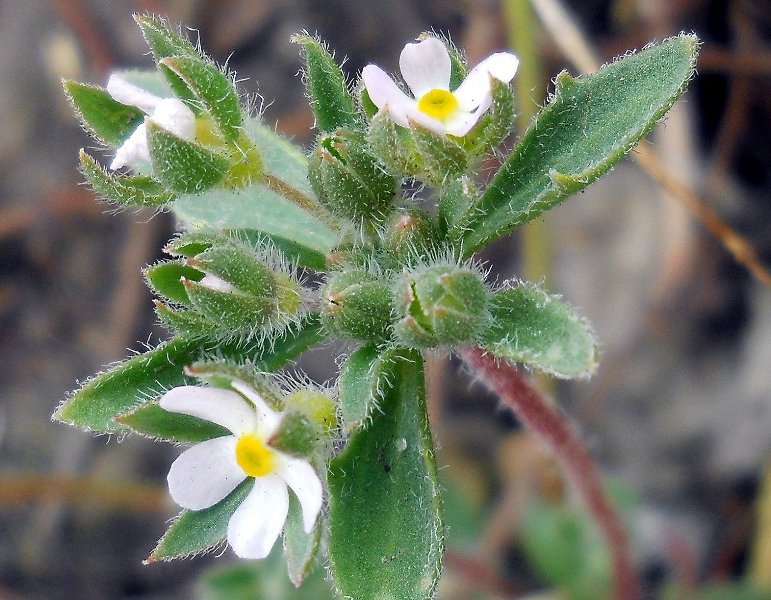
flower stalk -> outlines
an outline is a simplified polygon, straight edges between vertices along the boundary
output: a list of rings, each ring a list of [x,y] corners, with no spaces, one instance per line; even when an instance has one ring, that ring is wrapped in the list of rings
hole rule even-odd
[[[548,448],[552,451],[567,477],[578,493],[605,540],[611,560],[614,579],[614,599],[619,600],[636,600],[641,597],[639,583],[629,551],[628,540],[619,516],[612,505],[604,489],[597,465],[578,435],[570,425],[513,366],[503,361],[499,361],[479,348],[464,346],[457,351],[472,372],[479,376],[488,388],[506,402],[522,423]]]

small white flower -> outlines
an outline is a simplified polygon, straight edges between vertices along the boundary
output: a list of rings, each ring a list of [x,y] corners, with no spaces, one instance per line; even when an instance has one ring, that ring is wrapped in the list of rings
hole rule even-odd
[[[254,487],[229,520],[227,535],[228,542],[239,557],[257,559],[267,556],[283,528],[288,514],[289,499],[287,487],[291,488],[300,502],[305,533],[311,533],[322,505],[322,483],[309,461],[286,455],[268,446],[267,442],[280,423],[281,415],[271,409],[255,390],[243,382],[236,380],[231,384],[239,393],[223,389],[189,386],[174,388],[163,395],[159,403],[164,410],[202,418],[227,428],[232,434],[204,441],[188,449],[175,460],[168,475],[169,489],[173,500],[186,509],[199,510],[211,507],[223,499],[248,477],[254,477]]]
[[[126,166],[134,168],[151,162],[147,140],[146,123],[148,118],[164,129],[186,140],[194,140],[196,128],[195,115],[183,102],[176,98],[161,98],[128,82],[117,75],[111,75],[106,88],[109,94],[117,101],[127,105],[134,106],[145,112],[148,116],[116,151],[116,155],[110,166],[113,170]]]
[[[372,63],[363,69],[362,77],[370,99],[382,112],[386,111],[392,120],[398,125],[409,127],[411,122],[421,125],[441,135],[448,134],[461,137],[469,132],[491,105],[492,97],[490,76],[507,84],[515,75],[519,62],[515,55],[505,52],[492,54],[472,69],[457,89],[450,91],[451,60],[445,44],[435,37],[429,37],[419,42],[407,44],[400,55],[400,68],[402,76],[415,97],[407,96],[386,72]]]

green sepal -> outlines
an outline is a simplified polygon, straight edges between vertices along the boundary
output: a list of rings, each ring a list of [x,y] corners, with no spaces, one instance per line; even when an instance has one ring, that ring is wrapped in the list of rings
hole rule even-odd
[[[100,87],[68,80],[63,80],[63,87],[68,98],[81,122],[90,133],[106,144],[115,147],[120,146],[144,120],[145,114],[138,108],[125,105],[113,99],[107,91]]]
[[[192,258],[213,246],[227,241],[228,238],[218,233],[204,230],[206,231],[192,231],[180,233],[169,241],[164,247],[164,252],[172,256],[179,257]]]
[[[158,404],[153,402],[126,414],[117,416],[114,420],[121,425],[128,427],[134,432],[158,440],[176,443],[196,443],[231,434],[229,430],[215,423],[192,416],[164,410]]]
[[[298,411],[288,411],[284,415],[278,428],[269,439],[268,444],[275,449],[287,454],[303,458],[311,456],[315,450],[321,434],[319,428],[304,414]]]
[[[291,41],[302,46],[305,65],[305,81],[311,106],[316,120],[316,127],[323,132],[328,132],[341,127],[357,127],[361,125],[356,107],[343,73],[324,43],[318,39],[306,34],[292,36]]]
[[[384,163],[392,174],[398,176],[411,175],[420,171],[416,156],[415,143],[407,128],[397,127],[386,110],[376,114],[371,120],[367,135],[367,140],[376,156]]]
[[[481,336],[480,345],[493,354],[528,365],[555,376],[565,378],[589,377],[597,368],[598,360],[596,343],[590,325],[565,304],[532,284],[521,283],[516,288],[495,293],[490,300],[491,325]]]
[[[372,101],[363,83],[360,83],[358,87],[358,103],[361,111],[368,119],[372,119],[377,113],[379,109]]]
[[[225,155],[206,148],[194,142],[183,139],[167,131],[148,118],[147,127],[148,144],[153,166],[153,173],[159,181],[173,191],[185,194],[196,194],[204,192],[219,183],[228,172],[231,163]]]
[[[427,600],[433,597],[441,569],[444,530],[433,446],[426,413],[422,355],[416,351],[402,350],[395,358],[387,378],[390,384],[385,391],[378,411],[373,411],[371,426],[353,431],[344,451],[331,461],[328,477],[329,491],[329,572],[341,596],[365,600],[396,598],[403,600]]]
[[[289,577],[294,586],[299,588],[313,567],[320,545],[322,529],[318,518],[315,529],[309,534],[305,533],[304,528],[301,505],[294,493],[289,493],[289,509],[283,533],[283,546]]]
[[[220,327],[234,331],[245,332],[257,329],[276,316],[277,312],[276,300],[272,298],[251,296],[237,290],[231,291],[222,291],[208,287],[192,281],[185,281],[186,291],[194,308],[202,314],[208,320]]]
[[[574,78],[565,73],[558,76],[556,94],[547,107],[538,115],[516,147],[496,174],[479,201],[468,210],[466,217],[456,225],[466,256],[470,256],[480,248],[514,228],[535,218],[540,214],[591,183],[605,173],[654,127],[683,91],[693,74],[699,42],[694,35],[681,35],[635,54],[620,59],[591,76]]]
[[[205,276],[202,272],[178,261],[162,261],[146,268],[144,273],[147,284],[155,293],[170,301],[190,307],[192,305],[182,282],[182,278],[192,281],[199,281]]]
[[[171,56],[163,59],[158,63],[162,71],[167,69],[171,71],[187,85],[190,91],[212,118],[220,132],[228,141],[235,141],[241,136],[243,119],[240,106],[238,94],[231,79],[215,65],[198,57],[189,57]]]
[[[488,292],[481,274],[470,268],[449,264],[438,264],[403,274],[396,293],[396,303],[398,319],[394,326],[395,338],[404,346],[416,348],[431,348],[441,345],[467,343],[475,340],[481,331],[487,327],[489,321]]]
[[[442,186],[463,174],[467,170],[469,157],[463,146],[450,136],[438,134],[423,126],[416,123],[410,123],[410,130],[417,154],[420,159],[420,169],[410,174],[435,186]]]
[[[79,156],[81,172],[94,192],[106,201],[112,202],[122,205],[148,207],[156,207],[165,205],[176,199],[177,195],[163,188],[158,182],[147,176],[134,176],[118,175],[105,171],[94,159],[81,149]]]
[[[217,337],[219,329],[218,325],[207,320],[200,314],[194,310],[190,309],[185,309],[173,308],[159,301],[155,301],[155,311],[161,324],[172,334],[195,340],[196,339],[208,339]]]
[[[248,478],[220,502],[209,508],[196,511],[186,510],[180,513],[159,541],[156,547],[145,562],[150,563],[170,560],[197,555],[212,549],[221,544],[226,539],[228,522],[236,510],[246,498],[254,485],[254,478]]]
[[[372,343],[361,347],[351,354],[342,366],[339,380],[340,394],[340,406],[344,429],[348,432],[366,426],[389,384],[388,379],[397,353],[396,349],[388,349],[384,351]]]
[[[159,64],[164,59],[168,57],[183,57],[201,60],[203,56],[188,39],[174,32],[165,19],[146,14],[141,15],[135,14],[134,18],[141,31],[144,38],[151,49],[155,62]],[[197,115],[201,115],[201,108],[187,84],[175,73],[169,69],[159,68],[162,75],[175,95],[181,100]]]
[[[491,76],[491,84],[492,102],[488,111],[481,121],[463,140],[464,147],[473,155],[480,155],[488,153],[498,147],[511,133],[515,124],[515,105],[516,97],[512,86]]]
[[[322,317],[325,327],[331,332],[344,338],[365,341],[381,342],[388,338],[393,314],[390,288],[388,284],[365,270],[349,269],[345,271],[330,274],[328,281],[322,292]]]
[[[457,234],[454,229],[455,224],[461,219],[464,214],[479,198],[479,193],[472,179],[467,176],[464,176],[451,182],[442,188],[439,198],[438,207],[439,227],[443,235],[449,236],[450,232]],[[450,241],[455,242],[452,238]]]
[[[201,271],[215,275],[229,283],[245,294],[259,298],[275,298],[277,294],[277,284],[274,272],[264,264],[252,249],[234,240],[230,243],[213,246],[196,255],[190,262]]]

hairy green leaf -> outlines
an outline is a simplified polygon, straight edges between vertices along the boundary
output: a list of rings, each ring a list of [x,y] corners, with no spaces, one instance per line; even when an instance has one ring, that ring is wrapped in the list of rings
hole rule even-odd
[[[165,189],[158,182],[147,176],[132,176],[116,175],[105,171],[94,159],[81,149],[80,154],[80,169],[93,191],[105,200],[128,206],[157,207],[170,203],[176,198],[176,194]]]
[[[465,254],[469,256],[485,245],[516,227],[533,219],[546,210],[587,186],[609,170],[621,158],[661,119],[684,89],[693,74],[698,46],[698,39],[692,35],[680,35],[661,44],[622,58],[590,76],[574,78],[564,72],[556,78],[556,96],[537,117],[480,198],[466,213],[466,218],[455,225],[454,237],[463,243]]]
[[[331,462],[329,474],[329,539],[330,573],[342,596],[364,600],[426,600],[432,598],[440,574],[444,532],[440,511],[440,500],[433,446],[427,422],[421,353],[402,349],[391,367],[390,383],[369,427],[354,431],[345,450]]]
[[[304,580],[311,570],[318,552],[321,538],[322,528],[318,520],[313,531],[309,534],[305,534],[300,503],[294,493],[290,493],[290,501],[288,514],[284,529],[283,538],[284,553],[287,563],[289,578],[296,587],[300,587]]]
[[[490,299],[490,309],[492,324],[482,336],[481,346],[495,355],[526,364],[556,376],[567,378],[586,377],[592,374],[597,366],[597,351],[595,339],[588,323],[573,312],[567,305],[533,285],[523,283],[512,289],[497,293]]]
[[[391,373],[396,350],[390,349],[383,351],[373,344],[363,346],[354,352],[346,361],[341,370],[339,385],[340,389],[340,403],[344,427],[349,431],[359,427],[366,426],[366,422],[372,414],[389,385],[388,379]]]

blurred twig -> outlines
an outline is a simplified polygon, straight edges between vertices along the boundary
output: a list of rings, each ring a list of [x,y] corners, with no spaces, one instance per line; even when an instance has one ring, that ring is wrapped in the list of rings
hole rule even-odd
[[[144,513],[151,512],[167,514],[170,506],[165,488],[154,485],[85,477],[50,475],[7,475],[0,475],[0,508],[20,504],[53,500],[70,504],[87,504],[116,511]]]
[[[97,72],[103,74],[109,71],[115,61],[114,53],[92,18],[88,10],[80,0],[51,0],[61,20],[68,24],[81,45],[91,64]]]
[[[740,235],[721,220],[703,201],[694,191],[677,179],[666,167],[658,157],[653,149],[644,145],[638,145],[632,156],[650,177],[684,205],[690,213],[695,218],[721,243],[737,262],[749,270],[758,281],[771,288],[771,274],[760,261],[753,247]],[[599,63],[594,57],[596,53],[573,19],[568,13],[560,0],[531,0],[552,40],[566,58],[579,70],[586,73],[594,72],[599,69]]]
[[[517,587],[502,578],[486,564],[476,560],[448,550],[445,555],[445,560],[447,568],[452,570],[463,576],[467,582],[474,585],[474,589],[481,589],[489,591],[504,598],[517,598],[522,593]]]

